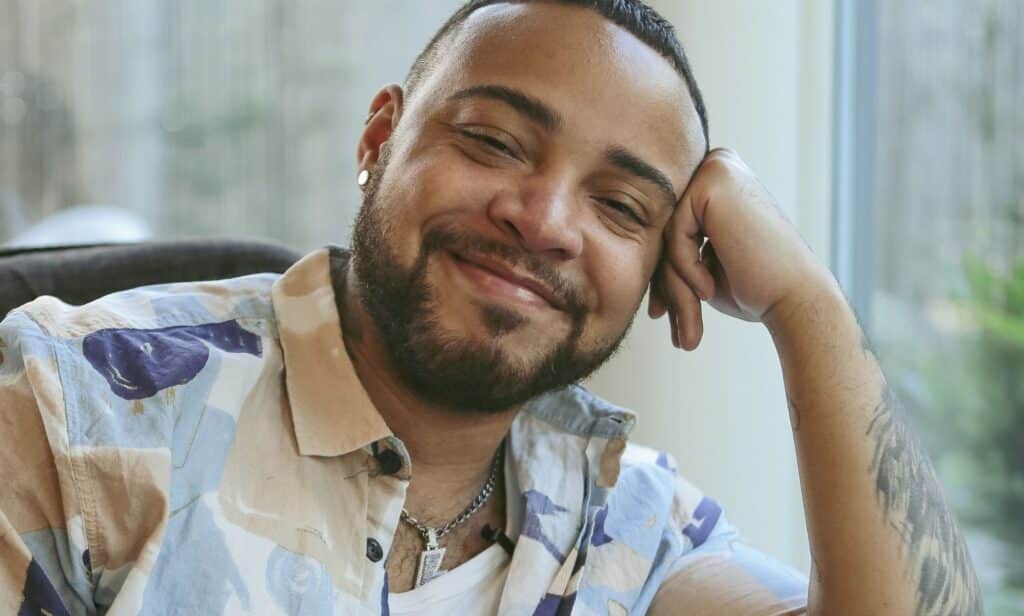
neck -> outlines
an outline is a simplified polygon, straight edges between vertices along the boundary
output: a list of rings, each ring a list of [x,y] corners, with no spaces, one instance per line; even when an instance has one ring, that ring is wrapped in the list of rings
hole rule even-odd
[[[410,510],[414,510],[417,502],[451,503],[453,509],[464,507],[465,495],[477,493],[485,481],[495,454],[517,413],[518,408],[497,412],[474,413],[450,408],[425,401],[408,388],[401,379],[370,315],[365,312],[350,260],[345,276],[335,278],[335,289],[345,345],[363,387],[391,430],[405,445],[412,460],[413,474],[407,497]]]

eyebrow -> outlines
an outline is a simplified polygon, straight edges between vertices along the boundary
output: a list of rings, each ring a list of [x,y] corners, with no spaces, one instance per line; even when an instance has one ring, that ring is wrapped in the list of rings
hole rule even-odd
[[[543,128],[546,132],[557,133],[563,128],[564,122],[562,115],[545,103],[517,89],[499,85],[478,85],[460,90],[449,97],[449,101],[461,100],[469,98],[485,98],[505,103]],[[653,183],[663,195],[669,208],[674,210],[677,200],[674,187],[668,176],[621,145],[614,145],[605,150],[604,157],[606,162],[634,176]]]
[[[476,97],[492,99],[506,103],[518,112],[532,120],[550,133],[556,133],[560,131],[564,124],[563,118],[559,113],[543,102],[521,91],[504,86],[494,85],[480,85],[463,89],[449,97],[449,101]]]
[[[605,153],[605,158],[607,162],[633,175],[646,180],[656,185],[662,194],[669,209],[675,209],[677,201],[674,186],[668,177],[656,168],[621,146],[611,146]]]

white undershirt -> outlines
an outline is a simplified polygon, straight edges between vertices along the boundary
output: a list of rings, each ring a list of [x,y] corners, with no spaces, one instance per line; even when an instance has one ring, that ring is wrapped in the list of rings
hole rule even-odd
[[[422,615],[451,614],[461,616],[491,616],[497,612],[508,573],[511,557],[499,544],[495,543],[467,561],[424,585],[402,593],[389,593],[388,604],[390,613],[396,615]],[[519,500],[519,488],[514,469],[507,454],[504,462],[506,502],[506,534],[517,538],[521,523],[521,504]]]
[[[441,614],[456,614],[460,616],[483,616],[496,614],[508,572],[510,557],[500,545],[494,544],[457,567],[421,586],[406,592],[389,594],[389,608],[392,615]]]

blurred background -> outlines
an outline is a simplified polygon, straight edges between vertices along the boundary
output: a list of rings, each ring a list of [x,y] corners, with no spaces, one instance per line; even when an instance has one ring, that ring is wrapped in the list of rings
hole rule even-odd
[[[662,1],[650,2],[676,24],[708,102],[713,144],[735,148],[767,184],[818,255],[834,269],[938,465],[950,499],[963,520],[991,614],[1024,614],[1024,36],[1024,4],[1016,0],[936,1],[924,5],[894,0]],[[0,0],[0,243],[15,246],[211,236],[263,238],[305,251],[329,243],[347,244],[360,196],[355,184],[355,147],[370,99],[382,84],[402,81],[411,61],[459,0],[264,1]],[[765,329],[707,313],[705,342],[691,355],[672,350],[665,323],[639,318],[624,351],[588,383],[598,393],[640,414],[635,440],[673,452],[684,474],[721,502],[752,544],[807,571],[809,558],[781,371]]]

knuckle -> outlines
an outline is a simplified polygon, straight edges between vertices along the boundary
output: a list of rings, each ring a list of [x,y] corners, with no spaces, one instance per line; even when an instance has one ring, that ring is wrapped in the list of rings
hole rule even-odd
[[[713,151],[705,160],[704,164],[708,167],[707,172],[713,174],[734,177],[740,177],[749,174],[749,170],[744,162],[735,151],[727,148],[720,148]]]
[[[717,156],[706,161],[704,170],[704,173],[715,178],[716,178],[728,175],[732,173],[733,167],[729,160],[723,157]]]

